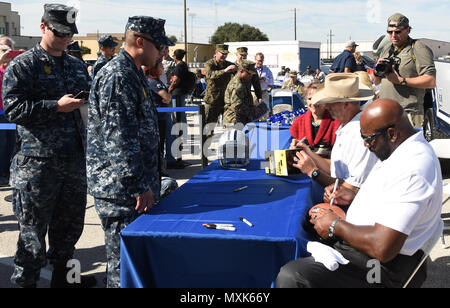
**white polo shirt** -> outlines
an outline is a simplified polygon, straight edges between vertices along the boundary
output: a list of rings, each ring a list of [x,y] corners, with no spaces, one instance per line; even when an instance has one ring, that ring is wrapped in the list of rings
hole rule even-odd
[[[344,126],[341,125],[336,132],[336,140],[332,150],[331,157],[330,175],[335,178],[343,179],[346,182],[356,187],[360,187],[367,177],[372,169],[379,160],[369,149],[364,146],[364,143],[360,133],[360,121],[361,111],[349,122]]]
[[[441,218],[442,188],[442,176],[439,162],[432,148],[424,138],[422,130],[418,130],[416,134],[407,139],[392,153],[390,157],[375,167],[361,188],[348,210],[346,221],[355,225],[368,225],[372,226],[376,223],[408,235],[407,239],[399,254],[411,256],[419,250],[431,236],[438,226]]]

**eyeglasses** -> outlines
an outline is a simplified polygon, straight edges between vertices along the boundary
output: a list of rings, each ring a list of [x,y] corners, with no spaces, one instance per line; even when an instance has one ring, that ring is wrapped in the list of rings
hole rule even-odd
[[[134,34],[135,37],[138,37],[143,39],[153,44],[154,44],[155,48],[159,51],[161,51],[167,46],[162,44],[161,44],[157,41],[140,35]]]
[[[70,34],[64,33],[62,33],[58,31],[52,27],[51,26],[47,26],[48,29],[53,32],[53,34],[57,37],[62,38],[66,38],[73,37],[73,33],[68,33]]]
[[[361,137],[365,143],[366,143],[370,146],[371,146],[376,137],[380,135],[385,134],[389,128],[391,128],[395,127],[395,124],[391,124],[391,125],[384,127],[380,129],[376,132],[368,136],[364,136],[360,131]]]
[[[403,30],[387,30],[387,32],[390,36],[391,35],[394,33],[398,35],[398,34],[402,33],[405,29],[401,29]]]

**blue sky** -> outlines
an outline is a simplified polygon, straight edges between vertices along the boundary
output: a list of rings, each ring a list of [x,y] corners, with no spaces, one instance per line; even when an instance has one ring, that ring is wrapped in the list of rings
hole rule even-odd
[[[198,43],[207,43],[217,26],[229,22],[245,23],[258,28],[269,36],[269,40],[294,40],[294,8],[297,8],[297,40],[326,42],[330,29],[334,32],[333,42],[342,42],[351,38],[357,41],[374,40],[385,33],[387,18],[394,13],[401,12],[408,17],[413,28],[411,36],[415,38],[427,38],[450,41],[450,0],[397,0],[340,0],[336,1],[320,0],[295,1],[289,0],[233,0],[229,1],[219,0],[187,0],[188,12],[188,41],[192,40]],[[56,0],[56,2],[73,5],[79,9],[79,18],[78,27],[81,34],[101,32],[118,33],[123,32],[128,16],[139,15],[147,15],[166,19],[166,32],[180,39],[184,32],[183,19],[183,0],[148,0]],[[22,35],[40,35],[39,25],[43,10],[43,4],[51,1],[12,0],[12,9],[18,11],[21,16]]]

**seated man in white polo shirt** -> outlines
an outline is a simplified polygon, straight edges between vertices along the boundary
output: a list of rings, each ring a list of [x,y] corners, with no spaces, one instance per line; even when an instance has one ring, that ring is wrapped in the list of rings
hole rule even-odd
[[[412,127],[403,109],[397,102],[387,99],[380,99],[369,105],[361,115],[361,135],[365,145],[383,161],[374,168],[350,205],[345,221],[338,218],[334,213],[322,210],[317,217],[311,219],[315,229],[322,238],[336,237],[339,241],[332,247],[350,262],[345,265],[340,265],[336,271],[330,271],[321,263],[316,262],[313,257],[298,259],[283,266],[277,279],[277,287],[402,287],[420,261],[423,255],[422,248],[441,224],[442,178],[439,162],[433,150],[423,136],[423,132]],[[411,287],[420,287],[426,277],[426,262],[417,273],[409,285]],[[352,200],[355,194],[348,189],[341,189],[332,195],[337,202]],[[380,280],[375,282],[368,279],[375,260],[379,261]]]
[[[309,149],[307,145],[294,140],[290,147],[303,149],[297,153],[294,166],[325,187],[324,201],[329,202],[329,196],[333,191],[335,180],[339,179],[341,185],[356,192],[365,180],[372,169],[379,160],[375,155],[368,150],[360,140],[360,127],[359,122],[361,114],[360,102],[373,98],[374,92],[359,81],[359,75],[352,73],[337,73],[326,76],[325,87],[315,93],[312,99],[312,104],[323,104],[330,113],[333,118],[341,121],[341,125],[336,132],[336,140],[331,153],[331,160],[323,158]]]

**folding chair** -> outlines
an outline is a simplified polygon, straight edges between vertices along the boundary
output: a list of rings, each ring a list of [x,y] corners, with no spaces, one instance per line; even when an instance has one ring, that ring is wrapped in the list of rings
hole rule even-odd
[[[407,281],[402,288],[406,288],[411,281],[414,277],[417,272],[426,260],[428,257],[431,251],[438,241],[441,236],[442,236],[443,230],[443,222],[441,218],[439,221],[439,225],[436,229],[432,236],[430,238],[424,245],[421,249],[424,253],[424,255],[420,262],[415,269]]]
[[[293,92],[287,89],[273,89],[271,95],[272,100],[271,101],[271,108],[274,114],[284,111],[293,111],[294,107],[294,101]]]

